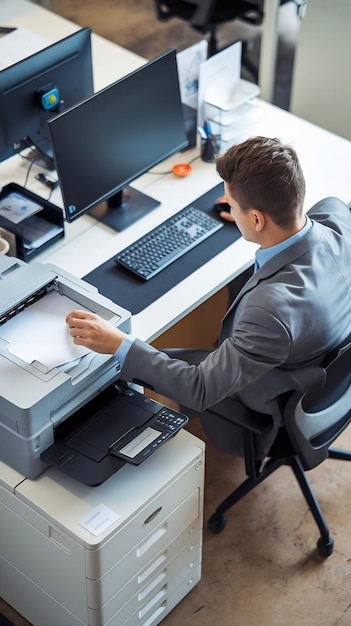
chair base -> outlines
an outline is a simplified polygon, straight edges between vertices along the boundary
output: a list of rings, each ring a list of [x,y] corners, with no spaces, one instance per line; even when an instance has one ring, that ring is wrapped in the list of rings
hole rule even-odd
[[[254,476],[250,476],[223,501],[218,506],[207,522],[209,530],[217,534],[223,531],[226,525],[227,521],[225,514],[229,509],[259,484],[267,478],[282,465],[290,466],[294,473],[307,504],[315,520],[320,532],[320,536],[317,542],[317,549],[320,555],[325,558],[332,554],[334,547],[334,540],[330,535],[328,525],[300,461],[296,455],[279,458],[269,458],[262,466],[259,472]],[[329,449],[329,458],[345,460],[351,461],[351,452],[345,450],[333,449]]]

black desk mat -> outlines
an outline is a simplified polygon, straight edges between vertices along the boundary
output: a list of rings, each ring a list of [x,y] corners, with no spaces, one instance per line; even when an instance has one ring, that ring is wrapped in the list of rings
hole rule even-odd
[[[113,257],[85,276],[85,280],[98,288],[99,292],[132,313],[137,314],[224,249],[240,238],[240,233],[234,223],[224,221],[218,216],[219,220],[224,224],[222,228],[179,259],[174,262],[148,281],[143,280],[126,269],[116,264]],[[224,192],[223,182],[215,187],[189,205],[194,206],[214,216],[213,205]]]

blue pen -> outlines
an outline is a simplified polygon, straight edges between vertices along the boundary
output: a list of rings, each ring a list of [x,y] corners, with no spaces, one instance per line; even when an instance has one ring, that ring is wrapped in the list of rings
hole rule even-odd
[[[212,136],[212,132],[211,127],[208,121],[204,121],[204,123],[203,127],[207,137],[209,137],[208,138]]]

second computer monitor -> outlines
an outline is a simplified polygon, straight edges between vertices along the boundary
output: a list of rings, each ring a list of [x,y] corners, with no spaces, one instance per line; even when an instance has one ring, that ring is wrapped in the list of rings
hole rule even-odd
[[[98,217],[116,230],[122,230],[159,204],[156,200],[144,195],[127,185],[157,164],[188,145],[180,94],[175,50],[170,50],[97,93],[87,100],[49,121],[49,125],[56,164],[62,192],[67,222],[70,222],[100,204]],[[112,197],[113,201],[103,207],[100,205]]]
[[[45,165],[51,169],[53,165],[52,152],[47,124],[47,120],[63,110],[92,95],[94,91],[91,50],[91,29],[86,27],[0,71],[0,162],[28,147],[35,147],[37,158],[44,159]]]

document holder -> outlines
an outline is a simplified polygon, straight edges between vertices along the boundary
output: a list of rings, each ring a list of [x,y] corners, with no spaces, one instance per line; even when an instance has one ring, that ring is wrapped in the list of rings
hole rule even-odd
[[[15,255],[21,260],[29,261],[64,236],[64,222],[62,209],[38,195],[15,183],[9,183],[3,187],[0,193],[0,227],[15,235],[16,247]]]

